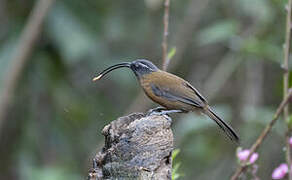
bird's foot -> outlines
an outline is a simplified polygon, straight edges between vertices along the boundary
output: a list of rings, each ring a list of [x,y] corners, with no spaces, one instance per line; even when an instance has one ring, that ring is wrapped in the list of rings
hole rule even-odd
[[[168,115],[172,113],[182,113],[185,111],[179,110],[168,110],[162,107],[159,107],[152,109],[147,112],[148,117],[150,115]]]
[[[147,116],[154,115],[163,116],[171,123],[172,123],[172,119],[169,116],[169,114],[174,113],[182,113],[185,111],[181,110],[167,110],[166,108],[162,107],[156,107],[158,108],[150,109],[146,114]]]
[[[163,116],[169,121],[170,121],[171,124],[172,120],[168,115],[172,113],[182,113],[185,111],[181,110],[175,110],[177,109],[169,110],[165,109],[167,108],[161,107],[156,107],[158,108],[150,109],[146,114],[146,116],[153,116],[151,115]]]
[[[172,118],[167,114],[163,114],[165,115],[161,115],[171,124],[172,124]]]
[[[156,113],[162,112],[163,110],[167,110],[163,107],[158,107],[151,109],[148,111],[147,111],[146,115],[148,116],[152,115]]]

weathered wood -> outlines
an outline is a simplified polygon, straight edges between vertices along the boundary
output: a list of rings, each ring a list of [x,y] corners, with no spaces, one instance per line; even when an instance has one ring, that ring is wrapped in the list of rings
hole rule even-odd
[[[166,180],[171,180],[171,167],[172,169],[171,155],[173,148],[173,136],[171,128],[171,118],[164,116],[159,116],[155,115],[147,116],[141,113],[136,113],[123,117],[121,117],[105,126],[101,133],[105,136],[105,144],[102,150],[97,153],[93,161],[93,166],[89,173],[88,180],[111,179],[121,179]]]

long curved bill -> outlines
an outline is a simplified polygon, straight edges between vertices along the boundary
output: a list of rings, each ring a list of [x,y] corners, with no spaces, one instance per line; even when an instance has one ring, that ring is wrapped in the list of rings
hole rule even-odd
[[[111,66],[104,70],[97,76],[92,79],[92,81],[96,81],[100,79],[105,75],[110,72],[116,69],[124,67],[128,67],[129,68],[131,63],[127,62],[123,62],[125,63],[121,63]]]

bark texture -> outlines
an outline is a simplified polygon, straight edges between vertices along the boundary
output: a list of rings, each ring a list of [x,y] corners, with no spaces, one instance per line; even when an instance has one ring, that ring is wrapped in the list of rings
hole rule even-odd
[[[93,166],[89,172],[88,178],[89,180],[110,179],[121,179],[166,180],[171,180],[171,167],[172,169],[171,155],[173,148],[173,136],[171,128],[171,119],[166,116],[159,116],[155,115],[147,116],[141,113],[135,113],[124,117],[121,117],[105,126],[101,133],[105,136],[105,144],[102,150],[98,152],[93,160]]]

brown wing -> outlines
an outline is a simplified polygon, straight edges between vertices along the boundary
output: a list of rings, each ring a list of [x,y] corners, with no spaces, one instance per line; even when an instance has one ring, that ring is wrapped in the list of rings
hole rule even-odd
[[[206,103],[206,101],[204,97],[193,87],[186,81],[179,77],[169,73],[163,71],[159,71],[157,72],[153,72],[150,77],[145,77],[142,81],[143,84],[144,82],[144,87],[148,87],[148,91],[150,90],[149,88],[151,88],[151,90],[156,97],[154,98],[150,97],[155,101],[161,104],[159,99],[156,98],[159,97],[160,97],[172,102],[180,102],[180,104],[184,104],[195,107],[200,108],[205,107]]]

